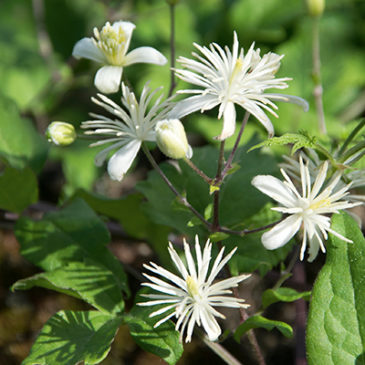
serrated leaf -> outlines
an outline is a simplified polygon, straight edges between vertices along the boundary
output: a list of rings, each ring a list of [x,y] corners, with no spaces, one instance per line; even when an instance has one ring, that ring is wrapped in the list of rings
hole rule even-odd
[[[170,321],[168,321],[155,328],[156,318],[150,318],[149,314],[153,312],[157,308],[142,307],[135,305],[126,320],[130,330],[130,333],[136,342],[141,348],[158,356],[165,360],[170,365],[176,364],[183,352],[183,347],[179,340],[179,333],[175,329],[174,324]]]
[[[20,280],[13,285],[12,290],[24,290],[32,288],[34,286],[40,286],[62,292],[84,300],[102,312],[113,313],[118,313],[123,311],[124,307],[124,302],[118,285],[112,272],[103,266],[89,260],[85,262],[71,262],[64,267],[48,272],[35,275],[26,279]]]
[[[364,288],[365,270],[365,240],[356,222],[346,213],[333,215],[331,228],[340,234],[353,241],[353,243],[347,243],[331,234],[326,248],[327,252],[326,262],[319,274],[313,288],[307,327],[307,350],[308,364],[313,365],[321,364],[332,365],[364,364],[365,334],[365,292]]]
[[[0,177],[0,208],[14,212],[19,213],[31,204],[37,202],[38,198],[38,185],[36,176],[30,168],[25,168],[21,170],[9,167],[7,166]]]
[[[310,299],[311,292],[309,291],[303,292],[299,292],[291,288],[282,287],[275,289],[269,289],[264,292],[262,296],[262,301],[263,309],[274,303],[279,302],[292,302],[302,298],[306,300]]]
[[[23,361],[22,365],[48,365],[52,364],[63,365],[74,365],[83,360],[85,365],[98,364],[106,357],[110,350],[110,346],[114,338],[116,332],[122,321],[122,317],[116,317],[94,311],[79,312],[73,311],[60,311],[48,320],[44,326],[32,347],[29,356]]]
[[[265,147],[278,146],[290,144],[294,144],[293,145],[291,153],[293,154],[299,149],[304,147],[311,148],[315,148],[316,144],[316,137],[311,137],[305,134],[289,133],[285,133],[283,136],[270,138],[250,148],[249,151],[250,152],[258,148]]]
[[[285,337],[293,337],[293,330],[291,326],[284,322],[280,321],[271,320],[259,315],[254,316],[250,317],[241,324],[236,330],[234,335],[234,339],[239,343],[243,334],[252,329],[257,328],[263,328],[270,331],[275,328],[279,330]]]
[[[89,208],[85,202],[80,199],[76,199],[69,205],[59,211],[46,214],[42,220],[38,221],[33,221],[29,218],[23,217],[18,220],[15,231],[16,236],[21,246],[21,252],[24,257],[36,265],[47,271],[52,271],[66,265],[70,262],[83,262],[87,259],[93,260],[112,272],[120,290],[129,293],[126,275],[121,264],[111,253],[106,246],[110,239],[109,234],[104,224],[94,212]]]

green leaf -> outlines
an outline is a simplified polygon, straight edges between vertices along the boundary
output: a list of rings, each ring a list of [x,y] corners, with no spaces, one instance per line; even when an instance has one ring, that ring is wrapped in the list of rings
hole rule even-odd
[[[291,326],[284,322],[271,320],[268,319],[259,315],[254,316],[250,317],[239,326],[236,330],[234,335],[234,339],[239,343],[243,334],[252,329],[257,328],[263,328],[270,331],[275,328],[279,330],[284,336],[288,338],[293,336],[293,330]]]
[[[250,148],[249,152],[258,148],[265,147],[278,146],[290,144],[294,144],[293,145],[291,152],[293,154],[299,149],[305,147],[312,148],[316,148],[316,137],[311,137],[304,133],[296,134],[298,133],[285,133],[283,136],[270,138]]]
[[[23,290],[29,289],[35,286],[39,286],[58,291],[71,295],[84,300],[102,312],[113,313],[118,313],[123,311],[124,307],[123,299],[117,282],[112,272],[103,266],[89,260],[85,262],[71,262],[66,266],[49,272],[38,274],[26,279],[20,280],[13,285],[12,290],[22,289]]]
[[[302,292],[298,292],[291,288],[282,287],[275,289],[269,289],[264,292],[262,296],[262,301],[263,309],[274,303],[279,302],[292,302],[302,298],[306,300],[310,299],[311,291]]]
[[[40,170],[45,160],[47,152],[47,143],[37,132],[32,124],[29,120],[21,118],[18,110],[15,104],[9,99],[5,98],[0,95],[0,128],[1,132],[0,137],[0,156],[4,157],[12,167],[21,169],[27,166],[31,167],[36,171]]]
[[[25,168],[21,170],[9,167],[6,167],[2,175],[0,175],[0,208],[14,212],[19,213],[31,204],[37,202],[38,198],[38,188],[36,176],[30,168]]]
[[[138,239],[143,239],[153,246],[154,249],[163,263],[170,262],[170,257],[166,249],[167,236],[169,231],[168,228],[154,223],[149,219],[141,207],[144,199],[142,194],[138,193],[131,194],[120,199],[111,199],[79,189],[74,195],[72,199],[79,197],[86,201],[91,208],[96,212],[118,221],[127,234]]]
[[[276,250],[268,250],[262,245],[261,240],[262,231],[241,237],[237,236],[232,236],[223,242],[224,246],[227,246],[228,250],[232,250],[236,246],[237,250],[229,263],[233,276],[243,272],[252,272],[256,270],[259,270],[260,275],[263,276],[275,266],[284,260],[288,254],[292,250],[292,246],[291,242]]]
[[[130,333],[138,345],[143,349],[160,357],[170,364],[176,364],[183,352],[183,347],[179,340],[179,333],[175,329],[174,324],[170,321],[165,322],[156,328],[153,327],[157,321],[155,316],[154,318],[149,318],[149,314],[153,312],[157,308],[142,307],[135,305],[126,320],[130,330]]]
[[[312,298],[308,317],[307,334],[307,346],[308,364],[345,365],[364,364],[365,338],[365,292],[364,288],[365,268],[365,240],[356,222],[346,213],[333,215],[331,228],[340,234],[353,241],[353,243],[347,243],[331,234],[327,246],[327,253],[326,262],[319,274],[312,291]]]
[[[23,361],[22,365],[48,365],[52,364],[63,365],[74,365],[81,361],[85,361],[85,365],[98,364],[106,357],[110,350],[110,346],[118,328],[121,324],[123,318],[111,316],[103,313],[93,311],[79,312],[73,311],[60,311],[49,319],[44,326],[32,347],[29,356]]]
[[[111,253],[106,246],[110,239],[109,234],[104,224],[93,211],[89,208],[85,202],[80,199],[76,199],[69,205],[57,212],[47,213],[41,221],[33,221],[25,217],[20,218],[17,223],[15,233],[18,240],[20,242],[22,255],[31,262],[47,271],[52,271],[62,267],[72,262],[84,262],[89,259],[102,265],[112,273],[117,283],[120,290],[129,293],[126,276],[121,264]]]

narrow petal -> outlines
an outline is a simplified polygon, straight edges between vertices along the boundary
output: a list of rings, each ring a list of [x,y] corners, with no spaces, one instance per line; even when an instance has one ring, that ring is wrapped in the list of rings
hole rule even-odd
[[[96,45],[92,38],[84,38],[80,40],[75,44],[75,45],[72,52],[73,57],[78,58],[76,59],[85,58],[101,63],[105,63],[107,62],[105,57],[103,53]]]
[[[281,181],[275,177],[270,175],[259,175],[254,177],[251,183],[258,189],[263,193],[267,195],[273,199],[287,207],[295,207],[296,198],[290,189]]]
[[[209,95],[198,95],[190,97],[178,102],[174,107],[169,113],[168,118],[173,119],[179,119],[187,115],[199,110],[207,110],[211,109],[216,106],[219,102],[216,96],[207,94]],[[206,106],[209,105],[209,108]]]
[[[225,107],[223,113],[223,128],[220,135],[216,137],[214,137],[218,140],[224,140],[228,138],[234,134],[236,123],[236,111],[233,102],[228,102]]]
[[[308,102],[304,99],[297,96],[281,94],[265,94],[265,97],[269,98],[272,100],[280,101],[288,103],[296,104],[302,107],[305,112],[307,112],[309,110],[309,106]]]
[[[216,320],[213,315],[204,309],[202,309],[200,313],[200,317],[203,327],[207,334],[210,341],[214,341],[217,340],[221,333],[221,330]]]
[[[151,47],[140,47],[133,50],[126,55],[125,58],[124,64],[125,66],[137,63],[147,63],[159,65],[164,65],[168,62],[167,61],[166,57],[161,53],[155,49]]]
[[[108,165],[108,172],[110,176],[113,180],[121,181],[126,173],[130,167],[138,152],[141,146],[141,142],[137,140],[133,140],[124,146],[115,153],[110,159]]]
[[[123,67],[119,66],[104,66],[98,70],[95,76],[94,82],[97,89],[106,94],[113,93],[117,92],[119,90],[123,69]]]
[[[296,215],[292,215],[294,216],[290,216],[283,221],[276,225],[270,230],[262,235],[261,240],[265,248],[272,250],[276,249],[283,246],[296,234],[299,229],[302,222],[302,218]]]

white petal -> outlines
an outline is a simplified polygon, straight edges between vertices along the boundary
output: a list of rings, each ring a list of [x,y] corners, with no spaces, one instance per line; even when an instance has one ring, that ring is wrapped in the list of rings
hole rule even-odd
[[[232,136],[235,130],[236,122],[236,112],[235,107],[233,102],[228,102],[225,107],[223,113],[223,128],[220,135],[215,138],[218,140],[224,140]]]
[[[302,220],[299,216],[294,215],[290,216],[283,221],[276,225],[270,230],[262,235],[261,240],[265,248],[272,250],[279,248],[286,244],[295,234],[299,230]]]
[[[307,112],[309,110],[309,106],[308,102],[304,99],[297,96],[282,94],[267,94],[264,96],[274,100],[289,103],[296,104],[302,107],[305,112]]]
[[[136,26],[132,23],[127,21],[116,21],[118,22],[114,22],[112,26],[115,30],[117,33],[120,26],[122,28],[124,33],[125,33],[126,38],[126,42],[125,49],[127,51],[129,47],[130,42],[132,35],[132,33]]]
[[[164,65],[168,62],[167,61],[166,57],[161,53],[155,49],[151,47],[140,47],[133,50],[126,55],[124,64],[125,66],[137,63],[149,63],[159,65]]]
[[[79,59],[81,58],[85,58],[101,63],[105,63],[107,62],[105,57],[103,53],[95,44],[92,38],[83,38],[76,43],[73,49],[72,54],[75,58]]]
[[[270,175],[258,175],[253,178],[251,183],[258,189],[263,193],[267,195],[273,199],[287,207],[295,207],[296,198],[291,190],[281,181],[275,177]]]
[[[221,330],[216,320],[213,315],[206,310],[202,308],[200,312],[200,317],[203,327],[207,334],[210,341],[214,341],[217,340],[221,333]]]
[[[119,66],[104,66],[97,71],[94,82],[97,89],[106,94],[113,93],[117,92],[119,90],[123,69],[123,67]]]
[[[181,101],[179,101],[169,113],[168,118],[173,119],[179,119],[185,116],[194,112],[202,109],[207,110],[211,109],[216,106],[219,102],[217,97],[213,95],[197,95],[195,96],[189,97]],[[207,109],[207,105],[211,106]]]
[[[108,172],[111,178],[115,180],[121,181],[125,174],[127,172],[136,156],[141,146],[141,142],[137,140],[133,140],[127,144],[117,151],[110,159],[108,165]]]

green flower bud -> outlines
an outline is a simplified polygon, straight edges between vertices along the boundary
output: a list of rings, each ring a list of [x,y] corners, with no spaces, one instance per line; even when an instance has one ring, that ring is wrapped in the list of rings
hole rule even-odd
[[[321,16],[325,8],[325,0],[307,0],[307,4],[310,16]]]
[[[176,159],[185,158],[185,157],[190,159],[192,156],[192,149],[188,143],[185,131],[182,123],[177,119],[171,119],[159,121],[156,125],[155,129],[156,133],[156,141],[158,146],[163,153],[168,157]]]
[[[48,127],[46,132],[46,136],[49,142],[51,142],[59,146],[66,146],[71,144],[75,141],[76,137],[76,133],[73,125],[69,123],[57,121],[51,123]]]

